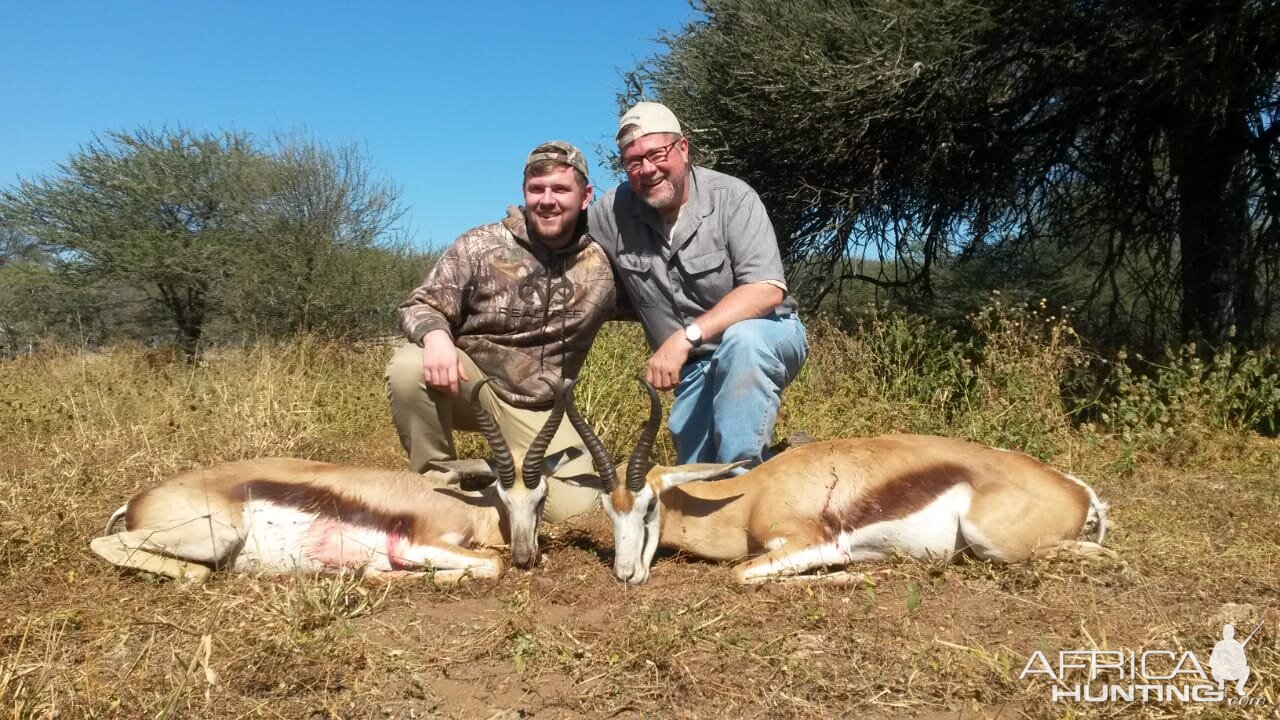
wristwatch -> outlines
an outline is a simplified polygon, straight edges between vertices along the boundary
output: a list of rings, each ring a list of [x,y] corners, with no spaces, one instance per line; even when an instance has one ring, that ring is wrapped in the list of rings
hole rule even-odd
[[[683,327],[683,334],[686,340],[690,343],[692,347],[698,347],[703,341],[702,331],[696,323],[691,323]]]

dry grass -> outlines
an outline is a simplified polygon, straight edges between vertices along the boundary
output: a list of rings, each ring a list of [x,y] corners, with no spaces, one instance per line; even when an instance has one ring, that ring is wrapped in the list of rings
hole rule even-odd
[[[905,346],[891,323],[861,338],[817,331],[810,365],[787,399],[783,430],[805,429],[820,437],[891,429],[945,431],[1013,445],[1021,437],[1059,465],[1089,479],[1113,505],[1111,545],[1126,559],[1122,566],[1053,561],[1005,567],[970,562],[947,567],[904,561],[873,565],[877,580],[861,587],[734,587],[724,567],[663,555],[646,587],[626,588],[609,575],[611,539],[601,515],[547,530],[547,557],[538,569],[444,591],[424,584],[379,585],[350,578],[263,578],[222,576],[203,586],[184,586],[115,570],[87,549],[111,510],[140,488],[184,467],[257,455],[290,455],[391,467],[403,462],[386,414],[381,378],[386,347],[345,348],[307,343],[218,353],[194,369],[127,348],[97,355],[53,352],[0,365],[0,679],[0,715],[8,717],[230,718],[589,717],[1173,717],[1197,713],[1177,703],[1122,706],[1049,705],[1046,683],[1017,678],[1032,651],[1077,648],[1193,650],[1204,659],[1227,619],[1249,628],[1266,621],[1249,647],[1252,696],[1270,704],[1249,708],[1209,707],[1196,712],[1206,717],[1277,715],[1280,665],[1280,520],[1280,448],[1274,441],[1195,429],[1196,447],[1179,453],[1169,445],[1135,459],[1127,478],[1112,473],[1122,449],[1105,433],[1073,431],[1043,392],[1046,375],[1061,369],[1032,351],[1020,376],[1017,346],[997,346],[1004,364],[948,369],[968,377],[964,404],[913,372],[938,375],[953,364],[935,348]],[[582,404],[616,453],[629,445],[644,399],[629,379],[641,364],[635,328],[612,328],[598,344],[583,378]]]

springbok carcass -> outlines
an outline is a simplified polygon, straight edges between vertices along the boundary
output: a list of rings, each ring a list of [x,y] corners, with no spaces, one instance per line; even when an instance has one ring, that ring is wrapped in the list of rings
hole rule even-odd
[[[440,462],[426,474],[324,463],[290,458],[257,458],[185,471],[133,497],[108,520],[106,535],[92,540],[91,550],[112,563],[182,579],[204,579],[214,568],[240,572],[282,573],[355,571],[370,575],[402,575],[430,573],[436,582],[449,583],[467,576],[490,578],[501,576],[505,566],[495,546],[510,545],[514,565],[531,568],[539,559],[538,532],[547,485],[543,472],[550,472],[563,456],[543,457],[563,417],[565,389],[557,389],[554,409],[528,449],[519,470],[494,420],[479,405],[479,394],[491,377],[475,385],[471,398],[476,422],[490,444],[492,459]],[[121,517],[126,530],[111,534]]]
[[[604,487],[603,506],[611,522],[615,541],[614,575],[631,585],[645,582],[658,545],[712,560],[737,562],[732,575],[740,584],[780,579],[846,582],[862,575],[833,569],[899,554],[922,559],[949,559],[961,554],[1007,563],[1057,553],[1115,556],[1100,545],[1106,531],[1105,506],[1089,486],[1026,455],[942,437],[904,434],[809,443],[787,451],[738,476],[731,475],[741,464],[654,465],[650,457],[662,415],[657,392],[646,382],[652,409],[627,466],[625,483],[619,484],[607,451],[580,415],[570,395],[566,400],[568,417],[584,438]]]

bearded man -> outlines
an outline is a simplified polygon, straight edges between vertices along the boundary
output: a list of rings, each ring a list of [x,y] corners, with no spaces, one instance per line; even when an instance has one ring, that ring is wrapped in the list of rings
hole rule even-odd
[[[749,467],[763,461],[772,438],[783,389],[795,379],[807,356],[806,334],[787,289],[775,232],[759,196],[745,181],[690,163],[690,146],[674,113],[660,103],[640,102],[622,115],[616,137],[627,180],[590,209],[590,232],[609,256],[652,351],[644,375],[657,389],[675,389],[675,399],[668,418],[679,463],[750,461]]]

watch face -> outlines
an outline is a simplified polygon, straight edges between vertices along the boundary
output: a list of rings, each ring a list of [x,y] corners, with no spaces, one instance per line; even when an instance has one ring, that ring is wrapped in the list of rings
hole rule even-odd
[[[700,344],[702,338],[700,329],[695,325],[689,325],[684,328],[684,335],[691,344],[696,345]]]

